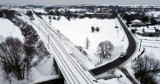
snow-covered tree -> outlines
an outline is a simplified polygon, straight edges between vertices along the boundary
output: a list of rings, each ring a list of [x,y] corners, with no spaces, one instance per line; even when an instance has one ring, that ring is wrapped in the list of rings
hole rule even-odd
[[[135,72],[135,77],[140,80],[141,84],[157,84],[155,80],[155,76],[157,76],[160,72],[160,61],[150,57],[153,57],[153,55],[149,55],[147,54],[142,57],[137,58],[135,62],[134,61],[133,69]]]
[[[8,38],[4,41],[0,43],[0,62],[2,65],[4,71],[8,74],[14,73],[12,74],[19,80],[20,80],[24,79],[24,75],[26,66],[26,63],[24,61],[26,57],[26,55],[23,47],[24,47],[22,42],[18,39],[16,38],[12,38],[10,37]]]
[[[111,54],[109,54],[113,51],[113,47],[114,48],[112,43],[109,41],[102,41],[104,42],[100,42],[98,46],[98,52],[100,56],[100,58],[105,58],[109,56],[111,57]]]

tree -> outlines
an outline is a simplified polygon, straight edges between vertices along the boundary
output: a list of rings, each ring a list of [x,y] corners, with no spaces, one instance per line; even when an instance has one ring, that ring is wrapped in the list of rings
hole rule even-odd
[[[24,79],[24,75],[26,64],[24,61],[24,60],[26,57],[22,42],[19,39],[15,38],[8,37],[6,40],[0,43],[0,61],[2,65],[3,69],[5,72],[5,73],[9,74],[13,73],[14,76],[19,80],[20,80]]]
[[[94,27],[92,25],[91,30],[93,33],[94,31]]]
[[[86,49],[88,49],[90,45],[90,42],[88,38],[86,38],[86,43],[85,41],[86,45]]]
[[[49,56],[49,53],[45,47],[42,41],[39,41],[35,47],[35,45],[31,45],[26,42],[22,43],[18,38],[7,37],[9,38],[7,38],[3,41],[0,44],[0,62],[2,65],[2,66],[7,78],[9,78],[10,74],[11,76],[15,76],[18,80],[23,80],[26,76],[24,75],[26,71],[27,72],[26,75],[27,73],[27,78],[28,80],[28,76],[30,68],[37,65],[45,56]],[[36,56],[39,58],[35,61],[33,61],[33,59]]]
[[[154,77],[160,72],[160,61],[150,57],[153,55],[148,56],[150,55],[144,55],[144,57],[139,57],[135,62],[133,66],[133,70],[135,71],[135,77],[140,80],[141,84],[157,84]]]
[[[50,24],[52,19],[51,17],[52,16],[48,16],[49,22]]]
[[[113,44],[109,41],[102,41],[104,42],[100,42],[98,46],[98,52],[100,56],[100,58],[105,58],[109,56],[111,57],[111,54],[110,54],[113,50]],[[102,61],[102,60],[101,59],[101,61]]]
[[[34,53],[36,52],[35,47],[27,44],[25,44],[24,47],[25,52],[26,56],[25,60],[24,60],[26,63],[27,76],[27,80],[28,80],[29,70],[32,66],[31,63],[33,56],[34,58]]]
[[[100,31],[99,27],[96,27],[96,31],[99,32]]]

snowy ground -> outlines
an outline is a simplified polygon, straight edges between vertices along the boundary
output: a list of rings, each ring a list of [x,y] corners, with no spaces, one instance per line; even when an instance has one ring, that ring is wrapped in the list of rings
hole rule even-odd
[[[124,62],[124,66],[135,80],[136,80],[134,74],[134,72],[132,68],[132,62],[143,50],[145,47],[145,53],[143,54],[151,55],[153,58],[158,59],[160,60],[159,51],[160,53],[160,37],[151,37],[141,36],[137,34],[135,34],[133,35],[137,43],[137,49],[135,53],[125,64]],[[145,25],[144,27],[137,27],[137,30],[140,32],[142,32],[143,28],[147,28],[148,29]],[[158,25],[154,25],[156,26],[150,26],[149,28],[157,27],[155,28],[160,29],[160,26]],[[157,81],[159,81],[160,79],[159,75],[157,78]],[[129,29],[129,30],[133,29],[136,27],[132,27],[130,28]],[[140,42],[142,46],[140,48]]]
[[[9,20],[4,18],[0,18],[0,27],[1,25],[0,30],[0,41],[5,38],[11,36],[12,37],[16,37],[20,39],[22,42],[24,39],[24,38],[21,33],[20,29],[16,26],[10,21]]]
[[[11,37],[9,36],[19,38],[23,43],[24,39],[24,38],[21,33],[20,29],[16,26],[10,21],[9,20],[4,18],[0,18],[0,27],[1,25],[0,30],[0,41],[4,40],[6,37]],[[2,69],[1,64],[0,66],[0,84],[4,84],[8,82],[6,81],[5,80],[4,78],[3,80],[4,75],[1,69]]]
[[[143,36],[136,34],[134,34],[136,40],[139,44],[140,46],[140,42],[142,42],[141,45],[142,45],[141,50],[143,47],[146,48],[146,52],[149,54],[150,53],[152,53],[156,59],[160,59],[160,57],[158,53],[156,52],[160,52],[160,37],[151,37]],[[142,27],[138,27],[137,29],[138,31],[142,31],[143,29],[144,28],[149,29],[155,27],[158,29],[160,29],[160,25],[156,25],[154,26],[149,26],[149,28],[145,27],[147,26]],[[133,28],[129,28],[132,29],[136,27],[131,27]]]
[[[30,74],[29,76],[29,80],[27,81],[26,79],[21,81],[17,81],[14,77],[11,77],[11,80],[12,84],[24,84],[32,82],[37,82],[45,80],[53,79],[60,76],[56,75],[55,74],[53,66],[53,57],[48,57],[50,58],[46,58],[41,61],[36,67],[31,68]],[[0,33],[0,41],[1,41],[7,37],[9,37],[9,36],[18,38],[23,42],[24,42],[24,38],[22,34],[20,29],[16,26],[9,20],[4,18],[0,18],[0,27],[1,25],[0,30],[1,30]],[[0,67],[0,84],[9,84],[9,82],[8,81],[4,79],[4,75],[1,69],[1,64]],[[31,22],[27,16],[24,15],[20,18],[27,22],[29,22],[28,25]],[[23,10],[17,9],[20,11],[22,12],[20,13],[25,13],[21,11],[25,11]],[[34,26],[32,27],[36,27],[32,24],[30,24]],[[47,44],[47,43],[48,42],[44,43]],[[41,39],[43,40],[42,37]]]
[[[106,59],[104,60],[104,64],[114,60],[115,59],[119,56],[120,52],[121,52],[126,49],[126,46],[128,46],[127,40],[125,35],[120,25],[117,20],[118,19],[106,19],[102,20],[94,18],[92,19],[87,18],[81,19],[71,19],[69,22],[65,17],[61,17],[59,21],[55,20],[52,19],[50,24],[49,21],[48,16],[43,16],[44,19],[53,27],[57,29],[72,42],[77,45],[80,46],[82,46],[87,53],[89,54],[88,57],[92,62],[93,64],[97,65],[99,63],[99,59],[101,59],[96,55],[97,51],[97,48],[99,43],[106,40],[110,41],[114,46],[114,49],[112,53],[112,57],[110,59]],[[90,46],[89,49],[85,49],[85,44],[86,38],[88,38],[90,42]],[[97,32],[96,31],[92,33],[91,30],[92,25],[94,27],[99,27],[101,31]],[[117,30],[115,27],[116,23],[119,27]],[[91,69],[90,67],[89,69]]]
[[[102,20],[98,19],[91,19],[87,18],[83,19],[72,19],[69,21],[64,17],[60,17],[62,18],[58,21],[54,20],[50,21],[53,23],[49,23],[48,17],[44,16],[42,17],[53,27],[57,29],[72,42],[77,45],[84,47],[84,50],[89,54],[87,59],[84,59],[87,57],[83,57],[80,53],[72,53],[74,50],[71,48],[66,48],[69,50],[67,51],[71,52],[75,58],[78,59],[79,63],[85,66],[85,68],[90,69],[95,68],[95,66],[95,65],[99,63],[99,57],[96,56],[97,48],[98,44],[102,41],[108,40],[112,42],[114,46],[114,50],[112,53],[113,56],[109,59],[105,59],[103,64],[97,65],[96,67],[100,66],[101,66],[118,58],[120,54],[120,52],[125,51],[128,45],[128,40],[126,37],[122,28],[117,20],[118,19],[106,19]],[[121,75],[119,74],[123,75],[123,77],[118,79],[116,78],[111,79],[107,80],[98,80],[100,84],[113,84],[114,81],[114,84],[122,84],[126,83],[127,84],[131,84],[131,83],[125,76],[121,71],[117,70],[116,71],[114,74],[116,74],[116,76]],[[85,49],[85,41],[87,37],[89,39],[91,44],[90,45],[89,49]],[[91,30],[91,28],[92,26],[97,27],[97,25],[100,29],[100,32],[96,32],[92,33]],[[119,28],[117,30],[115,27],[115,23],[117,24]],[[69,44],[64,44],[64,46],[68,46],[66,45],[72,46]],[[80,57],[75,57],[77,56],[82,56]],[[92,64],[88,63],[91,62],[92,62]],[[89,60],[88,61],[88,62],[85,61]]]
[[[117,20],[118,19],[106,19],[102,20],[93,18],[93,19],[86,18],[82,19],[71,19],[71,21],[69,21],[63,17],[58,21],[54,20],[50,21],[53,22],[48,26],[52,26],[52,28],[55,32],[57,28],[64,36],[56,37],[60,40],[58,41],[63,41],[61,43],[72,56],[76,58],[79,63],[85,66],[81,66],[87,69],[91,69],[95,67],[95,65],[99,63],[99,57],[96,56],[97,48],[98,44],[102,41],[108,40],[111,41],[114,46],[114,50],[112,53],[112,58],[108,59],[109,60],[105,59],[103,64],[97,66],[100,66],[106,63],[110,62],[114,60],[119,56],[120,52],[125,51],[128,45],[128,40],[125,35],[123,30]],[[30,77],[29,82],[37,82],[57,77],[59,76],[55,75],[53,68],[53,56],[49,57],[51,58],[47,58],[42,61],[38,66],[31,69],[31,73]],[[44,43],[46,47],[50,50],[51,54],[55,53],[51,51],[48,45],[48,39],[40,32],[40,28],[44,28],[47,27],[48,22],[49,22],[48,17],[43,16],[43,18],[47,21],[40,20],[36,15],[34,21],[31,21],[27,16],[23,15],[21,18],[29,24],[32,25],[37,32],[41,39]],[[1,18],[0,19],[0,25],[3,25],[4,29],[1,27],[3,31],[1,32],[0,33],[3,37],[11,36],[21,38],[19,39],[23,41],[24,37],[21,35],[21,31],[8,20]],[[125,84],[129,84],[131,83],[126,80],[128,80],[124,75],[123,78],[119,80],[118,78],[107,80],[109,81],[100,80],[98,81],[106,84],[116,84],[122,84],[127,83]],[[72,43],[72,42],[77,45],[84,47],[84,50],[86,50],[89,55],[86,57],[79,52]],[[85,41],[87,37],[89,39],[91,44],[90,45],[89,50],[85,49],[85,42]],[[92,26],[100,28],[100,32],[97,32],[91,33],[91,28]],[[118,29],[115,28],[115,24],[116,22],[119,27]],[[116,71],[115,75],[116,74],[122,74],[123,76],[123,73]],[[25,79],[24,81],[20,82],[19,83],[26,83]],[[0,80],[0,84],[2,83],[3,84],[5,82],[1,81]],[[18,82],[14,80],[15,81],[13,84]],[[1,73],[0,73],[1,76],[3,74]],[[56,32],[56,33],[60,34],[57,32]],[[69,38],[69,40],[66,39]],[[66,36],[67,38],[64,37]]]

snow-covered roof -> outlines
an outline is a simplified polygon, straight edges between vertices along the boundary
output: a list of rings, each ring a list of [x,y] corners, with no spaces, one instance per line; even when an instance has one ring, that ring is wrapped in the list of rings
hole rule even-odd
[[[160,17],[160,11],[149,11],[151,12],[147,12],[146,15],[156,17]]]
[[[74,8],[70,9],[67,10],[70,10],[72,12],[77,12],[75,11],[79,12],[84,11],[88,11],[86,9]]]
[[[39,8],[32,9],[36,12],[43,13],[47,13],[46,12],[44,9],[40,8]]]
[[[134,20],[131,22],[133,25],[138,24],[142,24],[142,21],[137,19],[135,20]]]
[[[142,21],[137,19],[132,21],[132,22],[138,23],[142,23]]]
[[[134,12],[124,12],[127,14],[137,14]]]
[[[156,32],[154,28],[144,28],[144,32],[147,33],[155,33]]]

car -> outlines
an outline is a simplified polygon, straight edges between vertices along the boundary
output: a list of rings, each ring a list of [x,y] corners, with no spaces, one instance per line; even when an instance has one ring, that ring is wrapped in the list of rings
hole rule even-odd
[[[120,58],[124,58],[126,56],[126,52],[121,52],[120,57]]]

